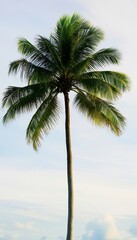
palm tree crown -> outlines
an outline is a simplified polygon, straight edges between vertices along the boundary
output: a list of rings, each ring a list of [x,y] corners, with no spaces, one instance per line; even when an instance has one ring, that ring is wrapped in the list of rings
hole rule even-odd
[[[27,136],[28,142],[32,142],[35,150],[39,146],[43,133],[47,133],[54,124],[59,113],[59,104],[57,96],[60,93],[66,94],[73,90],[76,94],[75,99],[75,105],[94,122],[98,125],[105,125],[111,128],[114,133],[118,135],[120,134],[125,122],[124,118],[114,106],[109,102],[114,99],[115,99],[121,95],[121,93],[129,88],[129,82],[127,77],[125,74],[112,71],[97,71],[98,67],[103,67],[109,64],[118,64],[120,59],[120,53],[115,49],[107,48],[96,51],[96,47],[103,38],[103,34],[101,30],[91,25],[77,14],[73,14],[71,17],[67,16],[63,16],[58,22],[56,27],[51,35],[49,39],[41,36],[37,37],[35,46],[24,38],[19,39],[18,44],[18,50],[24,57],[11,63],[9,69],[9,73],[15,73],[20,72],[21,76],[27,79],[27,87],[8,87],[3,98],[3,106],[7,106],[8,110],[4,117],[3,121],[5,123],[12,119],[18,114],[22,112],[31,110],[34,106],[37,109],[28,126],[27,131]]]

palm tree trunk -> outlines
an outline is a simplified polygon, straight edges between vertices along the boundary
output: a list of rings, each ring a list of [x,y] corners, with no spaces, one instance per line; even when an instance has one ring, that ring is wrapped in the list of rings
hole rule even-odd
[[[71,145],[70,128],[70,110],[69,95],[68,93],[64,93],[65,107],[65,123],[66,141],[67,159],[67,172],[68,190],[68,216],[67,231],[67,235],[66,240],[72,240],[72,236],[73,222],[73,181],[72,164],[72,152]]]

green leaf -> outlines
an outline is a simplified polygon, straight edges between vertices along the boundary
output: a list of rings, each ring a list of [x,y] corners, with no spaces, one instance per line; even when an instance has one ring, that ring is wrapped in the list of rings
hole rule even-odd
[[[25,59],[19,59],[21,60],[13,61],[10,65],[9,70],[9,74],[18,74],[16,73],[20,72],[20,77],[22,78],[26,78],[28,81],[28,83],[46,82],[48,80],[53,77],[53,72],[49,70],[42,68],[44,67],[37,66],[30,62],[29,62]]]
[[[50,40],[47,39],[47,38],[40,36],[37,39],[37,46],[39,50],[43,53],[45,53],[49,60],[50,59],[54,64],[54,66],[56,70],[61,70],[62,72],[63,68],[60,57],[57,50]]]
[[[25,56],[30,62],[38,66],[40,66],[49,70],[52,70],[55,66],[54,62],[50,61],[52,60],[48,58],[48,55],[45,51],[44,53],[37,48],[37,47],[32,44],[27,40],[24,38],[20,38],[18,42],[18,48],[19,52]]]
[[[120,58],[120,53],[117,49],[109,48],[105,48],[107,49],[102,49],[95,53],[91,56],[91,62],[90,64],[91,68],[96,69],[98,67],[103,67],[108,65],[109,64],[119,64]]]
[[[13,87],[15,86],[8,87],[4,95],[3,100],[3,107],[6,106],[9,108],[3,118],[3,122],[6,123],[10,120],[15,118],[15,116],[25,111],[29,111],[33,109],[35,107],[39,106],[40,104],[45,98],[49,94],[50,88],[44,84],[34,84],[36,85],[32,85],[24,87]]]
[[[127,91],[130,90],[130,83],[129,79],[127,75],[123,73],[111,71],[91,71],[93,72],[89,72],[82,75],[81,77],[83,80],[86,79],[92,79],[92,78],[96,79],[100,79],[105,82],[111,85],[116,88],[121,92]]]
[[[85,90],[90,92],[91,93],[96,95],[97,96],[102,97],[109,100],[112,100],[118,97],[122,94],[122,92],[129,90],[130,86],[130,84],[128,78],[125,74],[111,71],[92,71],[94,72],[90,72],[83,74],[79,77],[77,81],[79,85],[83,87]]]
[[[43,137],[44,134],[48,134],[49,130],[53,127],[56,122],[57,118],[59,114],[59,105],[56,97],[50,98],[52,97],[48,97],[40,106],[36,112],[33,116],[28,126],[26,136],[28,143],[33,143],[33,146],[36,151],[39,146],[40,146],[40,141]]]
[[[103,39],[103,35],[102,31],[98,28],[92,26],[89,22],[82,18],[77,14],[73,14],[71,17],[67,16],[63,16],[59,21],[56,28],[51,36],[51,40],[58,50],[61,57],[61,61],[64,67],[67,68],[71,67],[78,63],[79,63],[83,60],[94,51],[99,42]]]
[[[75,98],[75,104],[79,109],[85,115],[97,125],[102,126],[108,126],[116,135],[120,135],[122,132],[122,130],[125,125],[125,119],[115,107],[110,103],[94,96],[90,94],[85,94],[79,91]]]

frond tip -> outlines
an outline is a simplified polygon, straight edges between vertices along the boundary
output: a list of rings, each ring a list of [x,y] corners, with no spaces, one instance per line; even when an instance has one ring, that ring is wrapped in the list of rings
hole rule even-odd
[[[76,96],[74,101],[76,106],[79,110],[91,120],[92,120],[92,122],[99,126],[106,126],[110,128],[117,136],[121,135],[123,129],[125,125],[125,119],[123,115],[110,103],[107,101],[101,99],[90,94],[84,94],[79,92]]]

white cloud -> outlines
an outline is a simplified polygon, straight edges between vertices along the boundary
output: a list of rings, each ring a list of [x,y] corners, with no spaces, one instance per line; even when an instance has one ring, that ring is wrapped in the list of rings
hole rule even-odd
[[[16,225],[16,227],[20,229],[23,229],[26,230],[24,229],[29,230],[33,230],[34,232],[35,228],[32,223],[28,222],[27,223],[17,222]]]
[[[114,219],[111,215],[107,215],[104,219],[104,225],[106,228],[106,239],[110,240],[110,239],[114,240],[112,239],[118,239],[120,238],[120,234],[118,230]]]
[[[123,231],[118,228],[115,219],[110,215],[106,215],[106,216],[101,218],[95,219],[90,222],[87,224],[85,232],[82,237],[82,240],[123,240],[134,239],[131,237],[133,237],[128,230]]]

